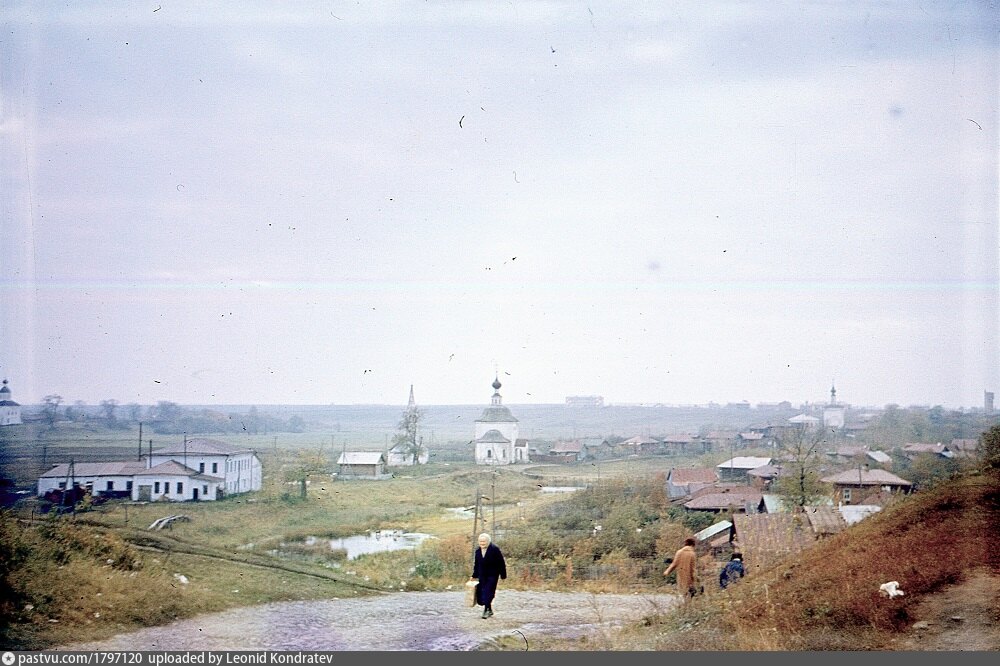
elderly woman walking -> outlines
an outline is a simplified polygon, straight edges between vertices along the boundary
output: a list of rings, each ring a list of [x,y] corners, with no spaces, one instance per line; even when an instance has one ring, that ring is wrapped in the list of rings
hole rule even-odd
[[[482,618],[487,619],[493,615],[492,605],[499,579],[506,579],[507,574],[504,556],[498,546],[492,544],[490,534],[483,533],[478,536],[478,547],[475,551],[474,565],[472,578],[478,580],[476,604],[484,606]]]

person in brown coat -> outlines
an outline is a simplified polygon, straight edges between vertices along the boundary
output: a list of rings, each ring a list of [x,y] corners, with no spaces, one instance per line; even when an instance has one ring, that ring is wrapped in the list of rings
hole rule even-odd
[[[686,601],[696,595],[696,554],[695,550],[696,540],[692,537],[687,537],[683,547],[677,550],[668,568],[663,573],[664,577],[676,571],[678,591]]]

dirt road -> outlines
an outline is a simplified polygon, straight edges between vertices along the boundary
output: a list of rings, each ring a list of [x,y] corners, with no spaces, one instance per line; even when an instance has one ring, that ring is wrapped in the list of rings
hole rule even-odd
[[[489,649],[500,644],[531,650],[531,640],[542,635],[572,637],[587,635],[590,641],[624,624],[673,607],[678,597],[668,594],[644,594],[624,595],[500,590],[494,602],[495,616],[486,620],[480,618],[481,607],[464,607],[462,592],[427,592],[397,593],[359,599],[273,603],[212,614],[118,636],[102,641],[61,646],[60,650],[394,650],[419,651]]]

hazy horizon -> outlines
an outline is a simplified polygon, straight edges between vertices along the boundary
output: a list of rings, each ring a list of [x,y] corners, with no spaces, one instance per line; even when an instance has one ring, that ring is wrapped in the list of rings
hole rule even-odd
[[[998,15],[990,3],[804,2],[790,8],[762,0],[682,4],[531,2],[276,3],[255,1],[212,7],[186,0],[141,4],[104,1],[70,4],[13,0],[0,13],[5,45],[0,55],[0,370],[21,404],[39,404],[48,393],[86,402],[209,404],[405,404],[411,383],[419,404],[488,404],[495,373],[506,404],[561,404],[566,396],[596,394],[615,404],[689,404],[827,401],[832,382],[845,403],[982,407],[984,390],[1000,393],[1000,235],[998,231]]]

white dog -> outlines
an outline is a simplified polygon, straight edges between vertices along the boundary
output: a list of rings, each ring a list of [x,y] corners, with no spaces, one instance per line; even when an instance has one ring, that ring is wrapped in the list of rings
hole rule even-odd
[[[899,596],[903,596],[904,592],[898,588],[899,585],[898,581],[890,581],[880,585],[879,589],[882,594],[890,599]]]

